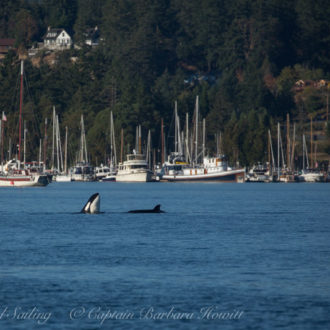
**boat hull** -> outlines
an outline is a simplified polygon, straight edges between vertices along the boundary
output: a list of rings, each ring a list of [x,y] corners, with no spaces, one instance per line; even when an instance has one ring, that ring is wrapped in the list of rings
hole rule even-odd
[[[48,179],[46,175],[26,176],[16,176],[11,175],[5,176],[7,175],[3,176],[0,176],[0,187],[24,187],[41,186],[45,186],[49,183]]]
[[[72,177],[69,175],[57,175],[55,179],[56,182],[70,182],[72,181]]]
[[[118,172],[116,176],[116,182],[148,182],[152,181],[152,173],[148,171],[144,171],[146,172],[140,172],[126,173],[122,173]]]
[[[109,175],[105,177],[100,181],[105,182],[112,182],[116,181],[116,175]]]
[[[161,181],[171,181],[169,182],[183,181],[187,182],[194,181],[208,181],[231,182],[244,182],[245,178],[245,169],[240,169],[238,170],[233,170],[223,171],[218,173],[190,174],[180,174],[176,175],[174,174],[169,175],[165,174],[161,176]]]
[[[299,181],[306,182],[324,182],[324,175],[323,175],[319,173],[306,173],[308,174],[303,174],[299,176]]]

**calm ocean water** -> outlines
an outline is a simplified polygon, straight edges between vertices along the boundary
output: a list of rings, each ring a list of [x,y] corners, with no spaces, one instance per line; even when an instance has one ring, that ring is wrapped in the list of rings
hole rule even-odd
[[[0,329],[265,329],[330,329],[330,184],[247,184],[155,183],[141,184],[107,183],[54,183],[44,188],[0,188]],[[102,214],[88,215],[78,213],[91,194],[100,192]],[[152,208],[160,203],[165,214],[127,214],[127,210]]]

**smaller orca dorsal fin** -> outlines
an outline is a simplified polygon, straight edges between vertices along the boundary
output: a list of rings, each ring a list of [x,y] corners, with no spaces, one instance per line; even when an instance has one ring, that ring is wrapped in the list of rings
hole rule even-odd
[[[153,210],[159,212],[160,210],[161,205],[159,204],[155,206]]]

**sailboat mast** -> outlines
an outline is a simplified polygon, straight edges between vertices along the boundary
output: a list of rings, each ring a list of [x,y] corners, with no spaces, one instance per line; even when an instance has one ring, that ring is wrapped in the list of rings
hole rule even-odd
[[[177,128],[177,150],[178,154],[182,155],[183,153],[182,142],[182,138],[180,124],[180,120],[178,114],[177,117],[177,121],[176,119],[177,125],[176,124]]]
[[[303,171],[305,171],[305,136],[303,133]]]
[[[110,127],[110,133],[109,131],[110,135],[110,165],[112,165],[113,156],[112,141],[112,111],[110,111],[110,124],[109,129]]]
[[[329,118],[328,120],[329,106],[329,95],[327,90],[326,103],[326,125],[328,125],[328,122]]]
[[[65,151],[64,158],[65,156],[64,165],[64,171],[66,175],[67,173],[67,152],[68,136],[68,127],[66,126],[65,142]]]
[[[2,113],[1,128],[1,164],[3,164],[4,160],[4,112]]]
[[[116,166],[117,162],[116,149],[115,136],[114,123],[113,118],[113,114],[111,111],[111,130],[112,134],[111,132],[112,137],[111,142],[112,140],[112,147],[111,145],[113,157],[113,166]]]
[[[83,117],[82,115],[82,120],[83,134],[83,138],[84,154],[85,154],[84,159],[85,162],[88,162],[87,144],[86,140],[86,136],[85,132],[84,123]]]
[[[291,159],[290,154],[290,122],[289,115],[287,112],[287,138],[286,136],[287,142],[287,167],[290,171],[290,157]]]
[[[8,148],[9,161],[11,159],[12,155],[12,148],[11,137],[9,137]]]
[[[177,122],[178,118],[176,117],[178,117],[177,112],[177,101],[175,101],[175,113],[174,111],[175,127],[175,153],[178,152],[178,129]]]
[[[205,133],[206,135],[205,126],[205,118],[203,118],[203,134],[202,149],[203,160],[204,162],[205,152]]]
[[[23,162],[25,168],[26,158],[26,132],[27,134],[26,125],[26,121],[24,121],[24,135],[23,139],[24,137],[23,152]]]
[[[295,145],[295,141],[296,127],[294,122],[293,129],[293,139],[292,144],[291,159],[291,169],[294,170],[294,161]]]
[[[185,145],[185,158],[186,162],[189,162],[189,157],[190,159],[189,154],[190,154],[189,149],[189,115],[190,114],[186,113],[186,128]]]
[[[312,122],[313,124],[312,116],[310,116],[310,165],[312,169],[313,167],[313,126]]]
[[[271,157],[272,161],[272,166],[275,170],[275,162],[273,150],[272,143],[271,133],[269,129],[268,132],[270,144]]]
[[[138,153],[140,154],[142,153],[141,142],[142,142],[141,139],[142,138],[141,135],[142,135],[141,132],[141,125],[139,125],[138,136],[139,146],[138,144],[139,148]]]
[[[54,170],[55,154],[55,116],[56,118],[55,110],[55,106],[53,106],[53,131],[52,148],[52,170]]]
[[[44,172],[46,168],[47,152],[47,118],[45,118],[45,126],[44,141],[44,165],[43,163],[44,170]]]
[[[121,132],[121,151],[120,160],[122,164],[123,162],[123,150],[124,136],[124,132],[122,127]]]
[[[59,132],[58,119],[58,115],[56,115],[55,131],[56,143],[56,151],[57,161],[57,165],[56,169],[60,172],[61,172],[60,164],[59,153]]]
[[[0,122],[0,131],[1,147],[1,166],[3,163],[3,123],[1,119]],[[2,172],[2,167],[1,170]]]
[[[277,175],[278,175],[277,179],[279,182],[280,176],[280,125],[278,121],[278,130],[277,135],[278,141],[277,141],[278,143],[277,148],[278,146],[277,151]]]
[[[24,62],[22,59],[21,63],[20,82],[20,104],[19,123],[19,145],[18,156],[18,160],[20,161],[21,143],[22,120],[23,102],[23,78],[24,66]]]
[[[151,168],[151,132],[152,131],[148,130],[147,146],[147,154],[148,166],[150,170]]]
[[[268,144],[267,148],[268,154],[268,158],[269,170],[271,167],[271,160],[270,147],[271,143],[269,131],[268,132]]]
[[[42,139],[40,139],[39,144],[39,168],[41,164],[42,152]]]
[[[165,160],[164,159],[164,129],[163,118],[161,118],[161,165],[163,165]]]
[[[199,97],[197,94],[196,98],[196,102],[195,123],[195,162],[197,165],[198,157],[198,120],[199,114],[198,116],[199,104]]]

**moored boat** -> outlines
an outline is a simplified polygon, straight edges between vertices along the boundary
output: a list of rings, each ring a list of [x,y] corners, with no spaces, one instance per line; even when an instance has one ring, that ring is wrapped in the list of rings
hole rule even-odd
[[[72,181],[81,181],[88,182],[93,181],[95,180],[94,169],[89,163],[85,162],[78,162],[75,166],[71,168],[71,171],[70,176],[71,174]]]
[[[314,171],[304,170],[298,177],[299,181],[304,182],[324,182],[325,180],[325,175],[322,173],[318,171]]]
[[[4,167],[4,168],[0,175],[0,187],[25,187],[40,186],[44,186],[48,185],[49,181],[47,175],[40,173],[35,172],[31,172],[27,169],[20,169],[19,163],[15,160],[10,160]]]
[[[110,167],[102,164],[101,165],[96,167],[95,170],[95,177],[97,181],[102,181],[110,172]]]
[[[151,170],[148,169],[148,164],[146,158],[143,154],[138,154],[135,153],[127,155],[127,160],[122,163],[119,163],[118,171],[116,177],[116,182],[148,182],[152,181],[153,174]]]
[[[196,166],[191,166],[183,162],[170,162],[172,161],[165,162],[160,173],[160,180],[163,181],[186,181],[184,182],[193,181],[204,181],[245,182],[245,169],[243,168],[236,169],[229,167],[226,160],[224,156],[219,156],[217,157],[205,157],[203,160],[203,164]]]
[[[270,173],[269,167],[266,163],[266,165],[260,163],[256,165],[255,165],[251,168],[247,174],[247,182],[268,182],[272,181],[272,179]]]

